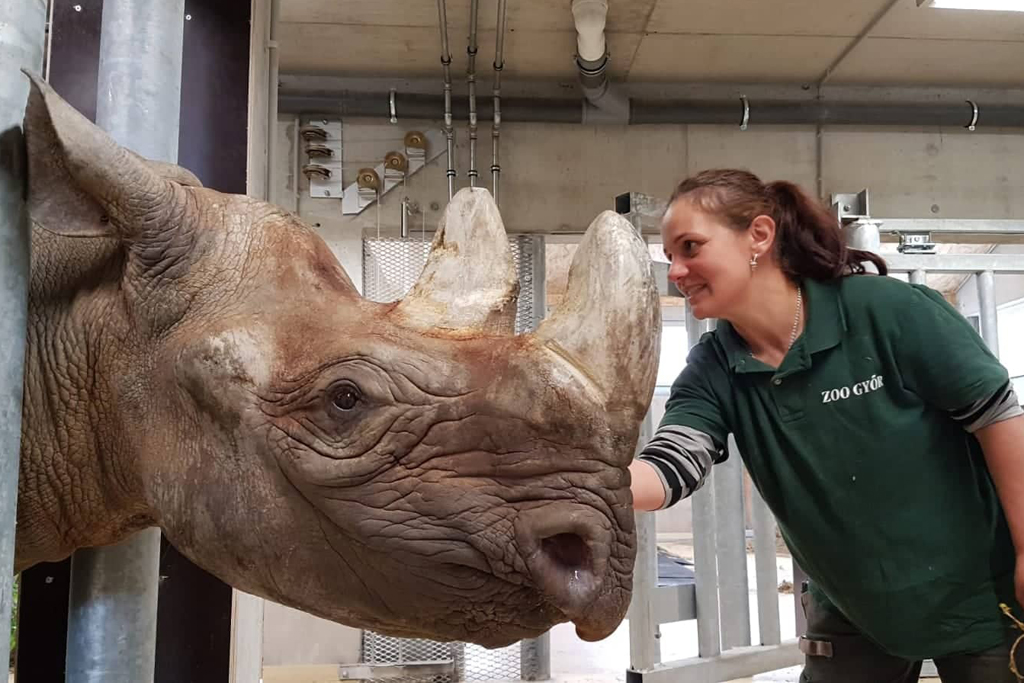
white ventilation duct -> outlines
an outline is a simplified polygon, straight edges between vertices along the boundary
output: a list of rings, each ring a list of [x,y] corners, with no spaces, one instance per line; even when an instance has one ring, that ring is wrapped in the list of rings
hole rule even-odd
[[[584,106],[583,122],[616,123],[629,123],[629,101],[611,88],[607,72],[609,57],[606,45],[605,32],[608,8],[608,0],[573,0],[571,7],[577,32],[577,62],[582,90],[587,102]]]

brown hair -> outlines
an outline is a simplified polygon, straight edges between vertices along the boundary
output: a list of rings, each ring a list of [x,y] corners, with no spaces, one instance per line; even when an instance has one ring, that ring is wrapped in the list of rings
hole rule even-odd
[[[723,219],[734,229],[745,230],[757,215],[769,215],[776,223],[776,236],[773,247],[773,255],[783,272],[792,279],[805,277],[821,281],[834,280],[850,274],[865,273],[864,260],[873,263],[882,275],[888,273],[885,261],[875,253],[846,247],[837,217],[793,183],[780,181],[765,184],[755,175],[744,170],[715,169],[701,172],[681,182],[670,198],[669,205],[684,197],[699,209]]]

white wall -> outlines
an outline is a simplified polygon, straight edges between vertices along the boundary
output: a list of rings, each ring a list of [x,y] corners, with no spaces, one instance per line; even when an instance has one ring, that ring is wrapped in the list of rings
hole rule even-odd
[[[633,190],[663,197],[686,175],[708,167],[733,166],[749,168],[766,179],[789,179],[814,191],[818,174],[815,129],[806,126],[743,130],[724,126],[573,126],[549,124],[504,124],[502,128],[502,178],[500,196],[503,219],[509,232],[581,232],[602,209],[612,208],[615,195]],[[1024,218],[1024,136],[1016,132],[968,132],[962,129],[871,129],[844,127],[824,130],[822,178],[824,193],[870,191],[871,211],[875,217]],[[374,206],[355,217],[342,217],[339,199],[309,199],[304,177],[294,178],[294,123],[289,119],[280,122],[276,180],[272,195],[277,203],[316,225],[358,287],[361,283],[361,239],[364,230],[377,231],[379,214]],[[358,656],[356,632],[267,605],[266,663],[317,663],[343,656]],[[359,167],[376,165],[391,149],[400,149],[405,131],[422,127],[420,122],[392,126],[386,122],[345,121],[345,183],[353,181]],[[436,223],[447,200],[446,160],[443,154],[409,181],[405,192],[425,209],[428,229]],[[379,212],[381,233],[398,234],[401,189],[386,195]],[[490,186],[490,131],[481,126],[477,159],[483,185]],[[459,187],[466,184],[467,154],[465,124],[458,122]],[[662,529],[688,529],[688,512],[682,507],[664,515]],[[1024,285],[1018,277],[1000,298],[1024,296]],[[966,290],[960,300],[974,300]]]

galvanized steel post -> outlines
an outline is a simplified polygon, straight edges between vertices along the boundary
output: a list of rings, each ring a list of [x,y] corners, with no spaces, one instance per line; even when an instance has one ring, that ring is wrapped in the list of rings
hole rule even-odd
[[[73,557],[67,656],[67,683],[146,683],[154,680],[160,532],[157,528],[138,533],[114,547],[77,551]],[[97,123],[120,144],[148,158],[170,162],[177,161],[184,11],[184,0],[105,0],[103,6],[97,98]]]
[[[878,223],[859,221],[844,228],[844,237],[848,246],[854,248],[878,254],[882,248]],[[869,262],[865,262],[864,267],[869,272],[877,272],[876,266]]]
[[[992,353],[997,357],[999,356],[997,304],[995,293],[994,274],[991,270],[977,273],[977,287],[979,302],[981,335]]]
[[[751,645],[751,631],[746,546],[743,485],[743,464],[734,440],[731,436],[728,440],[729,458],[715,467],[717,471],[714,480],[717,530],[718,582],[721,628],[721,643],[723,650]]]
[[[659,586],[656,517],[654,512],[636,512],[637,547],[634,571],[632,601],[628,612],[630,641],[630,668],[634,671],[650,671],[661,662],[660,637],[660,626],[655,615],[655,603]],[[650,442],[654,433],[653,415],[649,409],[643,421],[636,450],[636,455]]]
[[[759,645],[777,645],[781,643],[781,631],[778,589],[777,546],[776,537],[777,524],[770,510],[756,486],[751,488],[751,514],[754,531],[754,538],[759,637]]]
[[[721,615],[719,601],[718,540],[718,523],[716,511],[716,467],[712,467],[708,472],[704,485],[691,496],[696,606],[699,656],[705,658],[717,657],[722,651],[721,628]],[[686,306],[686,326],[689,348],[695,347],[704,332],[710,329],[710,323],[696,319],[693,315],[691,306]]]
[[[546,244],[544,236],[533,236],[530,240],[529,257],[532,261],[532,280],[521,282],[523,289],[531,291],[533,302],[532,319],[529,323],[531,329],[536,329],[543,322],[547,311],[546,288]],[[526,639],[520,642],[520,678],[524,681],[543,681],[551,679],[551,661],[550,630],[533,639]]]
[[[25,68],[39,72],[42,68],[46,2],[42,0],[0,0],[0,663],[6,664],[9,659],[15,533],[27,324],[27,308],[30,265],[30,227],[23,200],[26,180],[23,137],[21,131],[30,83],[19,70]]]

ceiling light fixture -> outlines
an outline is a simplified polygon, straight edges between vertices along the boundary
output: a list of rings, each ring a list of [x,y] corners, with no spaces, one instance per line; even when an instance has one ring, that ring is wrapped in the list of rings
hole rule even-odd
[[[1024,12],[1024,0],[917,0],[917,5],[943,9],[953,9],[999,11],[1011,11]]]

